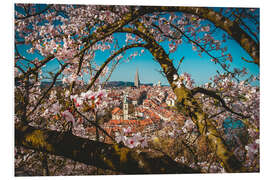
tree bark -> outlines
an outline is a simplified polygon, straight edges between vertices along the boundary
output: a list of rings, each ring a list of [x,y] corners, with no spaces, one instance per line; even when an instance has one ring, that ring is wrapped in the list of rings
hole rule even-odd
[[[15,128],[15,145],[37,150],[43,152],[61,156],[80,162],[100,168],[107,169],[127,174],[169,174],[192,173],[199,173],[199,171],[191,168],[183,164],[180,164],[174,161],[168,156],[162,155],[155,157],[151,153],[145,152],[139,152],[117,144],[108,144],[96,141],[92,141],[87,139],[72,135],[71,133],[54,131],[45,129],[38,129],[28,125],[17,124]]]

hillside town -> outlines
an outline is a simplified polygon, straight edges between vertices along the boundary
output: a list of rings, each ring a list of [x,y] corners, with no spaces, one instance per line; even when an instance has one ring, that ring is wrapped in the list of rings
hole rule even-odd
[[[143,134],[148,133],[152,133],[157,131],[161,129],[161,125],[165,122],[169,122],[173,120],[183,125],[184,121],[183,115],[175,110],[175,105],[176,97],[172,90],[169,86],[162,86],[160,82],[157,83],[152,86],[148,85],[141,85],[139,79],[138,70],[135,76],[134,86],[129,86],[113,88],[106,88],[109,97],[114,101],[119,101],[119,106],[114,107],[111,111],[111,119],[100,126],[111,136],[114,136],[115,132],[121,132],[125,128],[130,128],[130,134],[139,132]],[[96,134],[96,128],[92,127],[87,128],[87,134],[94,139]]]

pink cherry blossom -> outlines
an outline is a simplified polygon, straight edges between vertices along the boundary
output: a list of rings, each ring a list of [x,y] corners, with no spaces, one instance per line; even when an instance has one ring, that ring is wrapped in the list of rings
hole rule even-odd
[[[75,128],[76,124],[73,114],[72,116],[72,112],[71,114],[67,109],[66,111],[62,112],[62,115],[67,122],[72,122],[72,123]]]
[[[124,142],[127,140],[126,135],[125,137],[122,133],[116,132],[115,135],[115,139],[117,143]]]
[[[61,104],[60,106],[58,101],[57,103],[53,104],[51,108],[50,107],[50,112],[54,114],[60,113],[59,112],[61,108]]]

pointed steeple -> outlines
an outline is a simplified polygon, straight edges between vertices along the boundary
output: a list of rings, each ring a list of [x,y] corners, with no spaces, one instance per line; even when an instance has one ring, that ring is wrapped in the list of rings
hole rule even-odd
[[[135,77],[134,86],[136,86],[138,88],[140,86],[140,82],[138,72],[138,68],[137,68]]]

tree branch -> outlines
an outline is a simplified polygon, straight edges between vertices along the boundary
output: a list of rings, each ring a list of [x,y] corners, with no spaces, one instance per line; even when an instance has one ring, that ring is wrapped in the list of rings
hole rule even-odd
[[[40,151],[69,158],[73,160],[104,169],[108,169],[128,174],[160,174],[164,173],[168,174],[181,173],[199,173],[199,171],[191,168],[183,164],[180,164],[174,161],[169,157],[164,155],[160,155],[156,157],[151,153],[143,152],[137,152],[134,150],[114,144],[108,144],[75,136],[70,133],[60,132],[43,129],[37,129],[27,125],[17,124],[15,132],[15,145],[37,150]]]
[[[49,5],[41,11],[33,14],[29,14],[25,16],[21,17],[15,17],[16,20],[22,20],[30,17],[39,15],[45,12],[53,6],[51,3],[50,5]]]
[[[105,131],[101,126],[100,128],[99,124],[94,121],[89,120],[89,119],[80,112],[78,111],[76,107],[74,107],[75,111],[92,125],[96,127],[96,128],[100,130],[106,135],[115,143],[116,142],[113,137],[108,134],[107,131]]]
[[[199,87],[192,89],[192,94],[193,96],[198,93],[201,93],[209,96],[216,99],[221,103],[222,107],[223,107],[228,111],[239,116],[243,118],[247,118],[250,116],[244,116],[243,114],[235,112],[230,108],[226,105],[225,101],[217,94],[215,93],[217,92],[212,91]]]
[[[50,55],[48,56],[41,61],[40,60],[40,64],[39,65],[34,67],[35,68],[29,68],[29,70],[20,76],[19,75],[18,79],[22,79],[30,75],[31,74],[35,73],[37,70],[47,63],[54,58],[54,55]]]
[[[93,85],[97,79],[100,75],[103,70],[108,64],[108,63],[118,55],[123,52],[129,49],[136,47],[144,47],[147,45],[142,43],[141,43],[138,43],[129,45],[123,47],[117,51],[112,55],[105,61],[97,72],[94,77],[90,83],[87,87],[87,90],[89,90]]]
[[[196,15],[201,18],[206,19],[210,21],[217,27],[223,30],[227,33],[237,42],[238,42],[241,47],[254,59],[253,63],[260,65],[259,52],[259,44],[246,32],[242,29],[238,23],[232,21],[221,14],[209,8],[199,7],[174,7],[170,6],[166,7],[161,7],[157,6],[155,7],[148,7],[149,12],[180,12],[192,14]]]
[[[42,101],[47,95],[54,85],[57,79],[57,78],[69,64],[67,63],[68,64],[64,64],[60,70],[56,73],[52,82],[50,86],[43,94],[43,95],[38,101],[32,111],[27,114],[27,117],[32,114],[34,113],[34,112],[38,107],[41,103]]]

